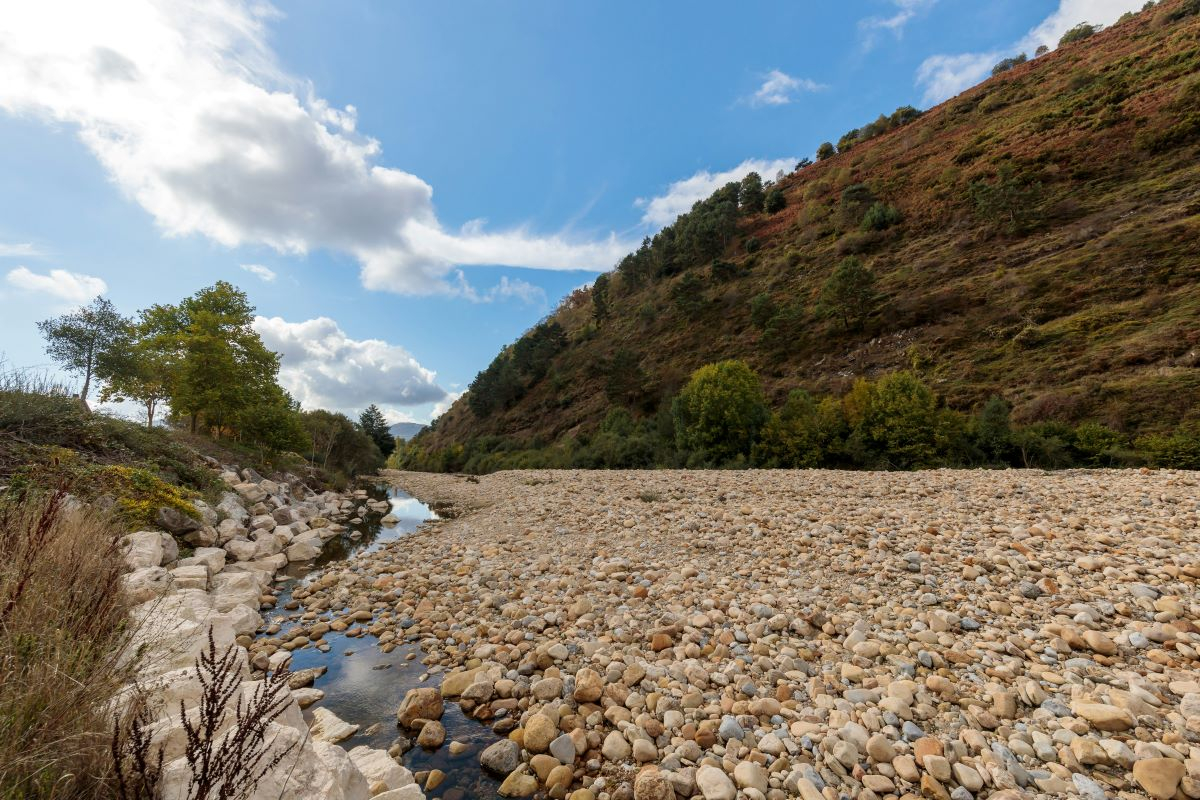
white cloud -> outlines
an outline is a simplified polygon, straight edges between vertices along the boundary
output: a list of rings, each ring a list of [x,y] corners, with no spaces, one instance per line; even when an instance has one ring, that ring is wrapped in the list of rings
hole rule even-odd
[[[757,172],[766,180],[773,179],[778,171],[791,172],[798,160],[792,157],[769,161],[758,159],[749,159],[728,170],[715,173],[703,170],[685,179],[671,183],[664,194],[647,199],[638,199],[634,205],[645,210],[641,221],[649,226],[660,227],[673,223],[680,214],[690,211],[694,203],[708,197],[718,188],[732,181],[739,181],[750,172]]]
[[[1005,57],[1024,52],[1031,57],[1040,45],[1055,48],[1062,34],[1081,22],[1103,25],[1113,24],[1124,12],[1140,10],[1145,0],[1060,0],[1057,9],[1033,28],[1020,40],[1007,48],[984,52],[949,55],[941,54],[930,56],[919,67],[916,76],[916,84],[924,89],[923,102],[927,105],[938,104],[987,78],[992,66]]]
[[[0,257],[9,258],[36,258],[44,256],[46,254],[31,243],[6,243],[0,242]]]
[[[323,408],[342,411],[354,417],[369,404],[375,403],[387,410],[438,402],[447,398],[447,391],[436,382],[436,373],[421,366],[415,358],[402,347],[377,339],[356,340],[351,338],[331,318],[321,317],[301,322],[289,322],[281,318],[256,316],[253,326],[268,348],[281,354],[280,382],[305,408]]]
[[[938,0],[890,0],[895,7],[894,12],[888,15],[868,17],[859,21],[859,29],[864,49],[872,49],[877,42],[879,33],[884,31],[890,32],[898,38],[902,35],[904,27],[920,12],[933,6]]]
[[[276,272],[265,266],[257,264],[241,264],[239,268],[257,277],[264,282],[274,282],[277,276]]]
[[[607,270],[630,246],[611,237],[598,242],[534,234],[526,230],[446,232],[435,215],[431,186],[413,174],[380,164],[381,143],[358,132],[355,107],[337,108],[315,94],[310,84],[281,70],[269,45],[266,22],[277,12],[257,0],[210,0],[201,4],[162,0],[127,0],[116,14],[110,4],[44,0],[13,5],[0,16],[0,110],[76,126],[80,136],[123,192],[147,210],[167,235],[201,234],[227,246],[262,243],[287,254],[322,248],[349,253],[359,261],[367,288],[410,293],[451,292],[447,278],[455,264],[491,264],[550,269]]]
[[[450,393],[442,400],[435,404],[431,414],[431,419],[436,419],[444,413],[460,398],[465,394],[465,391],[455,391]]]
[[[799,92],[815,92],[827,87],[807,78],[798,78],[787,74],[777,69],[773,69],[764,76],[764,80],[760,87],[750,96],[743,100],[754,107],[785,105],[791,103]]]
[[[80,273],[76,273],[61,269],[51,269],[48,274],[35,273],[24,266],[19,266],[7,272],[6,279],[9,284],[17,288],[32,292],[43,293],[69,304],[77,304],[86,303],[98,295],[106,293],[108,288],[105,282],[100,278]]]
[[[516,299],[528,305],[546,305],[548,296],[541,287],[520,279],[510,279],[506,276],[501,276],[499,283],[484,292],[479,292],[467,282],[465,276],[460,269],[457,273],[456,294],[476,303],[489,303],[501,300]]]

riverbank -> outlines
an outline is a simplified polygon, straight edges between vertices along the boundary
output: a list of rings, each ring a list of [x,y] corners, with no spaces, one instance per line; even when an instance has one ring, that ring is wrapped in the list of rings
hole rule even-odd
[[[1109,792],[1200,798],[1200,701],[1196,585],[1200,572],[1200,522],[1196,473],[1123,471],[737,472],[510,472],[478,477],[386,472],[387,479],[427,503],[451,503],[462,515],[327,575],[306,602],[333,599],[373,610],[369,629],[421,645],[430,671],[446,671],[439,696],[411,695],[402,706],[401,721],[422,727],[422,713],[448,698],[507,738],[481,757],[503,780],[502,794],[587,798],[735,797],[876,798],[912,793],[959,799],[1070,793],[1098,799]]]

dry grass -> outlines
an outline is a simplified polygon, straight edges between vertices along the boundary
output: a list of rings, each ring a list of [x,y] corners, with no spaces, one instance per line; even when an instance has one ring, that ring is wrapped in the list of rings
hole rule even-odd
[[[63,489],[48,493],[0,496],[0,799],[111,797],[111,759],[109,748],[113,722],[109,702],[129,677],[129,667],[119,667],[118,654],[128,632],[128,611],[121,585],[122,563],[118,528],[89,510],[77,508]]]

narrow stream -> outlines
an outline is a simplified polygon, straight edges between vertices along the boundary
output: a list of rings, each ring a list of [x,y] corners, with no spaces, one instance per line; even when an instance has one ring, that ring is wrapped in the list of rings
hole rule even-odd
[[[340,743],[347,750],[362,744],[386,750],[402,735],[415,742],[415,732],[399,730],[394,713],[409,688],[440,685],[440,674],[420,680],[425,671],[420,646],[406,642],[389,653],[382,652],[373,637],[348,638],[332,630],[323,637],[332,649],[323,653],[310,644],[292,653],[292,670],[323,666],[329,670],[313,685],[326,693],[324,698],[304,712],[307,719],[318,705],[327,709],[348,723],[360,725],[358,734]],[[433,510],[400,490],[382,484],[366,487],[371,500],[387,499],[400,522],[393,526],[380,525],[381,514],[371,513],[326,544],[321,555],[313,562],[290,565],[278,587],[277,610],[267,613],[267,623],[277,622],[285,629],[297,622],[305,609],[285,610],[294,588],[304,584],[308,577],[332,562],[353,560],[413,534],[421,524],[438,516]],[[479,766],[479,752],[498,739],[488,726],[466,717],[455,703],[447,702],[442,722],[447,732],[445,745],[432,752],[414,745],[401,760],[414,774],[440,768],[447,776],[441,785],[426,792],[426,797],[459,800],[497,797],[498,781],[485,774]],[[450,755],[449,745],[453,740],[468,745],[459,755]]]

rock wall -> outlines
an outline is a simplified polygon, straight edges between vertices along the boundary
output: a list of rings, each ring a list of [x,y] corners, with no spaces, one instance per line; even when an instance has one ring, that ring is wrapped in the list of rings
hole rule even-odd
[[[249,469],[241,470],[211,462],[229,488],[215,506],[196,501],[199,520],[163,508],[155,521],[167,531],[139,531],[127,535],[125,557],[130,569],[123,582],[137,606],[132,610],[135,632],[129,653],[140,653],[136,681],[122,693],[121,701],[145,697],[157,714],[153,729],[153,746],[164,751],[164,769],[158,793],[165,800],[187,797],[191,773],[184,755],[186,741],[181,715],[196,716],[201,690],[193,665],[211,636],[219,651],[236,648],[242,667],[241,697],[249,698],[260,685],[265,670],[278,670],[291,659],[286,650],[251,665],[247,649],[264,623],[261,611],[275,604],[271,588],[278,572],[290,563],[313,560],[327,541],[347,530],[340,521],[360,519],[365,512],[384,513],[389,504],[370,501],[364,491],[315,493],[292,475],[281,481],[269,480]],[[250,800],[424,800],[411,772],[381,750],[359,746],[348,752],[306,722],[301,709],[318,699],[321,693],[308,688],[314,676],[298,674],[289,684],[283,713],[270,724],[267,734],[268,753],[289,752],[259,783]],[[179,539],[193,547],[192,555],[180,557]],[[327,726],[337,718],[327,712],[317,717]],[[231,719],[217,737],[228,734]]]

